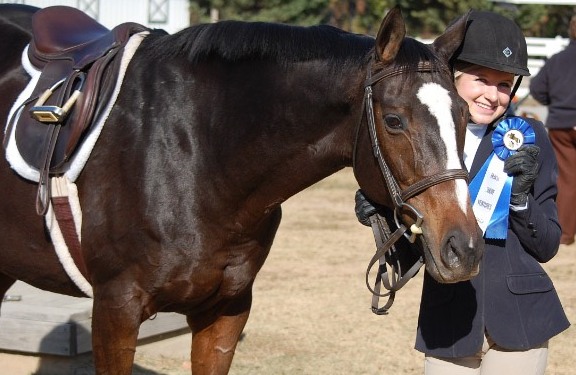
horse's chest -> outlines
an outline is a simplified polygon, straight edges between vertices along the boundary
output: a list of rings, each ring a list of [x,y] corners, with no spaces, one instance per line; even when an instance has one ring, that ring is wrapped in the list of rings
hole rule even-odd
[[[230,250],[226,252],[218,252],[208,259],[196,260],[188,263],[188,267],[181,267],[179,272],[168,278],[164,285],[164,295],[174,302],[189,305],[212,304],[222,299],[229,299],[245,293],[251,286],[263,262],[260,256],[246,256],[245,252],[237,253]]]

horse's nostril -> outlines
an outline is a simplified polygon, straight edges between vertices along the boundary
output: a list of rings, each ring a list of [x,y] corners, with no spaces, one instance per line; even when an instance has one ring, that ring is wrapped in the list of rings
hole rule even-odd
[[[458,248],[454,237],[451,236],[446,243],[442,256],[442,260],[447,267],[452,269],[457,268],[461,266],[461,262],[460,258],[458,254]]]

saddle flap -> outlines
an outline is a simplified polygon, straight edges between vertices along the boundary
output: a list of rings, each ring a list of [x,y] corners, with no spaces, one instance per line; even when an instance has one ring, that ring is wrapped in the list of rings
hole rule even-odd
[[[53,87],[53,91],[42,106],[61,108],[76,88],[80,73],[70,74],[72,62],[61,62],[46,65],[31,96],[31,101],[23,107],[22,113],[18,119],[14,130],[16,143],[24,160],[38,170],[44,163],[46,150],[49,146],[51,135],[55,125],[59,126],[75,116],[68,116],[58,121],[46,122],[40,122],[30,113],[36,102],[35,98],[39,97],[48,88]],[[72,126],[65,126],[60,129],[59,141],[54,155],[62,155],[54,160],[54,164],[60,164],[65,146],[61,143],[69,141],[70,132],[74,130]],[[57,82],[61,83],[54,88]]]

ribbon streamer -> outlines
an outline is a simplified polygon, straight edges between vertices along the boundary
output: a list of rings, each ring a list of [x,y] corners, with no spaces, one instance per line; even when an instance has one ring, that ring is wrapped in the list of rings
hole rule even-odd
[[[535,144],[535,132],[526,121],[518,117],[509,117],[498,124],[492,135],[493,151],[469,186],[471,198],[473,202],[473,210],[485,238],[496,239],[506,239],[507,235],[509,207],[513,177],[507,175],[503,170],[505,160],[512,155],[524,144]]]

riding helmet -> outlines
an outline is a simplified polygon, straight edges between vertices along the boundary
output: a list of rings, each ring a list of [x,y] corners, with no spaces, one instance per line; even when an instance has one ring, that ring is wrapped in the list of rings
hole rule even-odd
[[[512,20],[496,13],[485,11],[477,11],[473,10],[469,14],[466,34],[463,42],[454,57],[455,59],[506,72],[525,77],[530,75],[527,65],[528,58],[526,40],[519,26]]]

